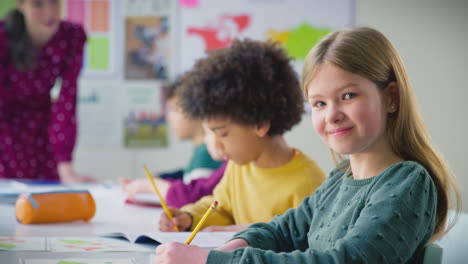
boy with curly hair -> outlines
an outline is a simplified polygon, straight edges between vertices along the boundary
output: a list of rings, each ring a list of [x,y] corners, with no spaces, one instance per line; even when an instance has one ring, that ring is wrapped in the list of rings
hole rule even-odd
[[[184,206],[180,209],[170,208],[174,217],[171,222],[164,213],[160,216],[160,231],[173,231],[174,224],[182,231],[192,230],[215,199],[220,205],[210,216],[205,223],[205,231],[239,231],[256,222],[267,222],[277,214],[282,214],[289,208],[297,207],[303,199],[311,194],[325,180],[325,175],[315,162],[300,151],[289,146],[282,135],[299,122],[304,110],[303,98],[297,77],[284,50],[277,43],[244,40],[233,42],[230,48],[216,51],[197,62],[189,75],[182,80],[181,107],[191,118],[203,120],[205,125],[214,133],[218,146],[229,161],[224,176],[214,190],[212,195],[201,198],[198,202]]]

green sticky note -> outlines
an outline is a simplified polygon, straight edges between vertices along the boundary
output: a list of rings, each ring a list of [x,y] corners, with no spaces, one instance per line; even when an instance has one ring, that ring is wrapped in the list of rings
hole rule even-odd
[[[0,241],[0,248],[2,248],[11,249],[16,247],[17,246],[13,244],[1,243]]]
[[[287,51],[290,56],[296,59],[304,59],[312,47],[324,36],[331,32],[330,30],[326,29],[316,28],[307,24],[303,24],[298,27],[294,29],[292,29],[289,33],[287,42],[285,46]]]
[[[89,244],[92,243],[88,241],[74,240],[68,240],[62,239],[59,241],[71,244],[76,244],[81,245],[85,244]]]
[[[0,9],[0,19],[2,20],[4,19],[6,14],[10,11],[16,7],[16,0],[1,0]]]
[[[86,57],[87,65],[88,69],[93,70],[107,70],[109,67],[109,37],[89,37],[87,43],[87,52]]]
[[[69,261],[59,260],[61,261],[57,262],[57,264],[86,264],[88,263],[76,262]]]

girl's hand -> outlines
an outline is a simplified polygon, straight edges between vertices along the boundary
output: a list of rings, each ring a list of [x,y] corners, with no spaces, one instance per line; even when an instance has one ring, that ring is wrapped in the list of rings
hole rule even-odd
[[[184,264],[188,263],[195,264],[204,264],[206,263],[209,251],[201,248],[197,246],[189,245],[181,244],[183,243],[169,242],[171,243],[162,244],[156,248],[156,252],[157,256],[153,264]]]
[[[87,175],[78,174],[73,170],[72,163],[70,162],[59,162],[57,168],[58,168],[58,172],[61,182],[65,184],[70,184],[84,182],[97,182],[97,180]]]
[[[224,251],[232,251],[239,248],[248,247],[249,245],[246,240],[239,238],[230,241],[223,245],[215,249],[215,250]]]
[[[169,220],[168,217],[165,212],[162,212],[159,222],[159,230],[163,232],[171,232],[175,231],[174,226],[176,225],[180,231],[188,231],[192,225],[192,216],[188,213],[172,207],[167,208],[169,209],[173,217],[172,221]]]
[[[242,231],[247,228],[251,224],[246,224],[242,225],[237,225],[219,226],[209,226],[200,230],[203,232],[238,232]]]
[[[129,197],[131,200],[136,193],[154,193],[153,187],[150,182],[147,178],[141,178],[133,180],[127,178],[119,179],[120,184],[128,199]],[[163,197],[166,197],[170,185],[169,181],[164,180],[159,178],[154,178],[157,187]]]

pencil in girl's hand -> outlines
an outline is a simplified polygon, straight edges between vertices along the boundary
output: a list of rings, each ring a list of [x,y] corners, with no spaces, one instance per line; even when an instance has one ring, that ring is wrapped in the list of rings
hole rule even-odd
[[[208,209],[199,222],[189,237],[186,241],[185,244],[190,244],[193,239],[203,225],[207,218],[216,207],[218,204],[217,200],[216,202],[215,200],[214,202]]]
[[[172,221],[173,217],[165,202],[164,203],[164,199],[158,189],[151,174],[147,168],[145,164],[144,166],[143,166],[147,176],[150,181],[152,185],[154,190],[158,196],[160,200],[162,206],[166,214],[171,221]],[[174,230],[179,231],[178,227],[174,225]]]

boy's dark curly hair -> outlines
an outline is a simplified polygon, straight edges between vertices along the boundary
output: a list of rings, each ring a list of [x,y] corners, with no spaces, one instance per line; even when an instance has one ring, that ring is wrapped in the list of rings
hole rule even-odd
[[[164,86],[163,85],[164,93],[164,94],[167,100],[180,96],[180,92],[182,81],[180,80],[184,77],[179,77],[175,79],[175,80],[168,84]]]
[[[270,121],[270,128],[268,135],[282,135],[300,121],[304,110],[303,97],[297,75],[290,65],[290,60],[284,50],[277,43],[246,40],[235,40],[230,47],[210,53],[208,57],[198,60],[190,73],[185,75],[182,82],[180,103],[183,109],[191,118],[198,119],[225,118],[242,125],[259,125]]]

